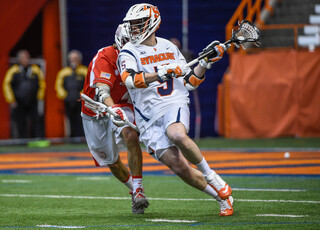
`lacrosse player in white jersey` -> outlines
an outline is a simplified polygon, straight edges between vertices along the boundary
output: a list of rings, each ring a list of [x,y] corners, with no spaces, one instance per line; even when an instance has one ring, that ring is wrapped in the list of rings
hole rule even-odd
[[[130,40],[123,48],[118,57],[117,63],[123,81],[127,87],[134,105],[136,123],[140,131],[140,139],[145,145],[148,151],[153,157],[166,165],[177,175],[188,184],[214,197],[220,205],[220,216],[231,216],[233,212],[233,199],[231,195],[232,190],[228,184],[214,171],[209,166],[198,147],[187,134],[189,127],[189,90],[197,88],[204,79],[204,73],[216,61],[220,59],[227,48],[222,44],[216,41],[212,43],[204,49],[204,52],[214,48],[217,52],[206,60],[202,60],[193,70],[185,67],[186,63],[185,59],[176,46],[168,40],[155,36],[155,32],[159,27],[161,20],[158,8],[150,4],[141,3],[131,7],[123,20],[128,23]],[[188,163],[188,161],[195,165],[197,169],[192,168]]]
[[[176,46],[169,41],[155,36],[155,32],[159,27],[161,20],[157,7],[143,3],[132,6],[127,13],[123,21],[129,24],[130,41],[123,48],[118,56],[117,65],[121,72],[121,77],[128,89],[134,106],[136,123],[140,131],[140,139],[145,145],[148,151],[153,157],[166,165],[177,175],[188,184],[214,197],[220,205],[220,216],[231,216],[233,212],[233,199],[231,195],[232,191],[229,185],[214,171],[210,168],[197,145],[187,134],[189,127],[189,90],[197,88],[204,79],[204,73],[213,63],[221,58],[227,47],[215,41],[205,48],[204,53],[212,48],[216,50],[215,54],[200,62],[193,70],[184,67],[186,63],[185,59]],[[188,161],[195,165],[197,169],[192,168],[188,163]]]

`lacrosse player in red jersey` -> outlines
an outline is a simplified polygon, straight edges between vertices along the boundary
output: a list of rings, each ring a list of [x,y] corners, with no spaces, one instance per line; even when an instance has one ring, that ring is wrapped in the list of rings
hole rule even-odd
[[[91,110],[83,100],[82,105],[82,118],[86,140],[90,151],[97,166],[108,166],[115,177],[126,185],[130,190],[132,197],[132,212],[135,214],[143,214],[145,209],[149,204],[147,199],[144,194],[144,190],[142,184],[142,153],[137,132],[133,129],[127,126],[123,120],[127,119],[133,123],[134,119],[133,108],[126,88],[122,81],[116,66],[116,61],[121,48],[129,40],[127,31],[121,23],[116,30],[115,39],[116,44],[100,49],[94,57],[89,66],[84,86],[83,93],[91,98],[111,107],[122,119],[117,118],[107,113],[103,114],[97,114],[101,116],[96,117],[95,111]],[[132,177],[129,172],[128,168],[124,165],[119,156],[120,148],[123,144],[127,145],[128,155],[128,162]]]
[[[195,142],[187,134],[189,127],[189,90],[197,88],[204,79],[205,71],[216,61],[221,59],[227,47],[216,41],[207,46],[203,52],[214,49],[214,54],[201,61],[194,69],[184,67],[186,63],[185,59],[177,47],[168,40],[155,36],[155,32],[159,27],[161,20],[159,11],[154,5],[142,3],[132,6],[128,11],[123,21],[128,24],[130,40],[122,49],[118,57],[117,63],[123,81],[127,87],[133,102],[136,123],[140,131],[140,139],[145,145],[148,151],[153,157],[166,165],[177,175],[188,184],[214,197],[220,205],[220,216],[231,216],[233,212],[231,189],[229,185],[214,171],[209,166]],[[195,165],[197,169],[190,167],[188,161]]]

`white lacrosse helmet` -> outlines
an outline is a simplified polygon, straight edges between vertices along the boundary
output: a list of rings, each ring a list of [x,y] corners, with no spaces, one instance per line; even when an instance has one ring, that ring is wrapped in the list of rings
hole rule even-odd
[[[128,11],[124,19],[123,20],[124,22],[128,22],[130,23],[129,32],[130,38],[130,42],[134,44],[139,44],[149,37],[149,36],[159,28],[161,21],[160,13],[156,6],[154,6],[150,4],[144,3],[140,3],[142,4],[137,4],[132,6]]]
[[[130,40],[128,29],[128,23],[124,23],[119,25],[115,33],[115,42],[117,46],[117,47],[120,51],[124,45]]]

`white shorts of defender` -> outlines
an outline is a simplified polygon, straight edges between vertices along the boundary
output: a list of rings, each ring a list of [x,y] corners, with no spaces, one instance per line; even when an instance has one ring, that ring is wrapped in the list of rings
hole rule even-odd
[[[98,165],[96,166],[104,166],[109,164],[113,164],[118,158],[120,150],[125,146],[125,144],[121,134],[123,128],[129,126],[117,127],[108,117],[104,117],[97,119],[94,117],[88,116],[82,113],[81,115],[82,117],[83,126],[86,139],[89,150]],[[134,122],[134,117],[133,113],[131,109],[127,107],[120,108],[125,112],[130,122]]]

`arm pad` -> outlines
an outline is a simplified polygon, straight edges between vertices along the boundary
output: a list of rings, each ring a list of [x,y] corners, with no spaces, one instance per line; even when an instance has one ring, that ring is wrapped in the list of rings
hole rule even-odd
[[[204,76],[200,78],[196,76],[193,70],[189,72],[184,78],[185,85],[188,90],[194,90],[205,80],[205,76]]]
[[[101,85],[96,88],[98,88],[98,92],[97,97],[98,95],[98,101],[102,103],[104,103],[104,100],[108,97],[110,97],[110,87],[107,85]]]
[[[136,72],[132,69],[127,69],[122,73],[122,77],[121,75],[122,80],[129,89],[140,88],[147,88],[148,85],[146,84],[145,80],[145,76],[144,72]]]

